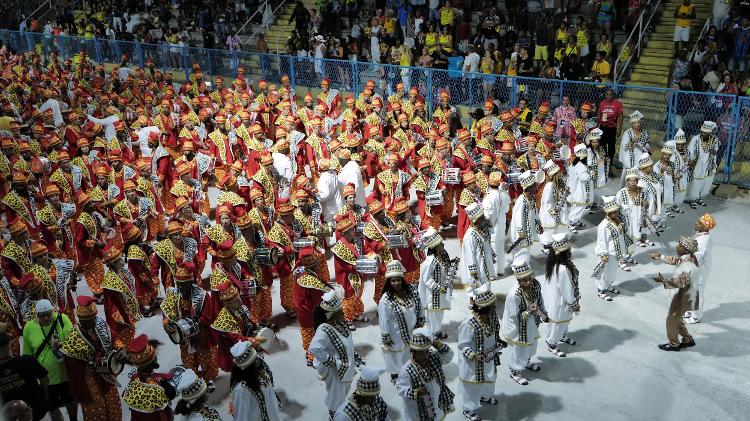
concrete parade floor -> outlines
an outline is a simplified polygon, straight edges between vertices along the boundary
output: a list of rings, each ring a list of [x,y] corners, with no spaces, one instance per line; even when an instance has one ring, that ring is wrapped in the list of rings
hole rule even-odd
[[[593,251],[597,225],[603,217],[600,212],[585,217],[586,228],[573,239],[573,258],[580,271],[581,311],[571,322],[569,335],[579,344],[560,346],[569,355],[565,358],[554,357],[542,342],[533,361],[541,364],[542,370],[536,373],[527,372],[528,386],[518,385],[509,378],[506,354],[499,369],[495,390],[498,406],[483,406],[478,415],[487,420],[750,420],[750,329],[747,322],[750,318],[750,246],[745,240],[750,239],[749,204],[723,201],[711,197],[706,200],[708,207],[694,210],[683,204],[685,213],[667,221],[669,227],[652,248],[636,248],[634,257],[639,264],[630,273],[618,271],[616,286],[623,292],[610,303],[597,298],[594,281],[589,277],[596,261]],[[679,235],[692,235],[694,221],[707,210],[717,219],[717,228],[712,231],[713,249],[713,270],[707,282],[706,309],[702,323],[688,326],[698,346],[679,352],[662,352],[655,346],[665,342],[665,321],[669,300],[668,292],[649,278],[659,272],[671,274],[671,266],[651,262],[647,252],[656,250],[671,255]],[[265,359],[273,371],[277,392],[283,403],[284,419],[319,421],[327,420],[327,411],[323,403],[326,388],[313,369],[306,367],[298,327],[282,315],[276,281],[273,289],[275,321],[281,328],[275,348]],[[370,366],[383,366],[383,362],[372,282],[366,282],[363,299],[369,324],[359,324],[354,336],[356,348]],[[145,333],[162,341],[159,351],[160,372],[179,364],[179,350],[168,339],[163,329],[160,314],[139,322],[136,334]],[[466,291],[454,290],[452,310],[445,317],[450,346],[456,352],[457,327],[468,313]],[[221,373],[209,401],[228,421],[229,374]],[[392,420],[402,420],[402,401],[385,373],[381,378],[382,396],[389,405]],[[455,357],[444,369],[451,389],[457,394],[455,401],[456,410],[446,420],[462,420],[457,361]],[[536,276],[542,281],[545,257],[536,244],[532,251],[532,261]],[[506,275],[492,289],[504,295],[514,282],[514,277]],[[460,255],[458,239],[450,238],[445,242],[451,258]],[[129,367],[118,378],[123,386],[128,383]],[[217,193],[212,187],[210,196],[214,206]],[[619,179],[606,188],[611,195]],[[79,290],[87,294],[85,283],[80,283]],[[125,420],[130,414],[123,405]],[[332,259],[328,264],[333,275]],[[502,315],[501,301],[497,311]]]

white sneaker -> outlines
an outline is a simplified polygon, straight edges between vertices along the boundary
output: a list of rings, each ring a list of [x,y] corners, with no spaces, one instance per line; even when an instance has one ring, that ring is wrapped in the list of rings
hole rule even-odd
[[[519,384],[522,385],[528,385],[528,380],[521,375],[520,374],[516,375],[511,373],[510,377]]]

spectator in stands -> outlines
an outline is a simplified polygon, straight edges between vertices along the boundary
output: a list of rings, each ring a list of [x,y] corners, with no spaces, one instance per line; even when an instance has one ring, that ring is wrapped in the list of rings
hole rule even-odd
[[[22,356],[12,356],[10,348],[10,337],[3,331],[0,335],[0,370],[3,374],[0,378],[0,401],[9,403],[23,398],[32,410],[32,417],[34,421],[42,419],[47,414],[47,393],[48,373],[34,357],[26,355]]]
[[[570,35],[567,40],[567,42],[565,46],[564,56],[568,56],[572,54],[574,54],[580,57],[581,53],[579,48],[577,44],[576,36],[572,35]]]
[[[674,17],[676,20],[676,24],[674,34],[675,50],[676,52],[683,48],[687,48],[687,46],[682,44],[689,42],[690,36],[690,30],[696,16],[695,11],[695,7],[691,2],[691,0],[683,0],[683,3],[676,8],[674,13]]]
[[[576,54],[571,54],[570,56],[564,57],[560,66],[560,77],[565,80],[569,80],[578,81],[584,77],[585,71],[583,66],[580,62]]]
[[[589,44],[590,30],[587,22],[582,18],[579,23],[575,29],[576,42],[578,46],[580,54],[579,56],[582,60],[588,57],[590,52]]]
[[[609,171],[608,178],[614,178],[613,166],[615,153],[616,149],[615,146],[622,124],[623,110],[621,102],[614,98],[614,91],[608,88],[605,93],[605,99],[601,101],[597,109],[598,113],[598,120],[599,126],[602,131],[602,143],[609,159]]]
[[[238,34],[231,34],[231,33],[227,35],[226,42],[227,49],[231,52],[232,51],[240,51],[241,49],[241,40]]]
[[[605,58],[605,54],[602,50],[596,53],[596,58],[591,68],[591,72],[590,76],[591,80],[599,82],[604,82],[608,80],[610,73],[610,65]]]
[[[448,56],[442,46],[442,44],[438,43],[435,48],[431,55],[433,60],[432,67],[440,69],[448,69]]]
[[[432,67],[433,62],[434,60],[432,56],[430,54],[427,48],[428,47],[422,47],[421,54],[418,60],[417,65],[417,66],[422,67],[428,68]]]
[[[714,0],[712,15],[713,15],[713,25],[716,27],[720,27],[724,18],[728,15],[731,8],[732,4],[731,0]]]
[[[458,9],[453,7],[450,0],[446,0],[443,6],[440,10],[440,24],[441,28],[447,27],[452,30],[455,23],[455,20],[459,13]]]
[[[517,68],[518,76],[529,77],[534,77],[536,73],[533,61],[534,60],[530,57],[526,48],[520,48],[518,53]]]
[[[429,22],[432,24],[439,22],[439,12],[440,0],[429,0]]]
[[[463,52],[468,51],[468,42],[471,37],[471,33],[470,16],[464,15],[458,19],[458,23],[456,27],[456,33],[455,44],[458,51]]]
[[[646,3],[646,1],[642,0],[627,0],[627,7],[625,17],[625,29],[627,35],[632,32]]]
[[[380,25],[380,21],[377,17],[373,17],[371,23],[369,31],[370,41],[370,58],[371,62],[376,63],[380,63],[381,54],[380,47],[380,39],[384,31],[383,27]]]
[[[717,93],[725,94],[730,95],[737,95],[738,93],[737,87],[734,81],[734,79],[730,73],[724,73],[722,82],[718,86],[716,90]],[[730,106],[728,98],[724,98],[724,106],[726,107]]]
[[[295,22],[295,28],[298,33],[305,37],[308,32],[308,26],[311,22],[311,18],[310,13],[305,7],[301,1],[297,1],[293,9],[289,19],[287,23]]]
[[[691,60],[691,64],[699,67],[702,74],[709,70],[715,62],[715,54],[711,52],[708,48],[705,40],[701,38],[696,44],[695,51]]]
[[[713,92],[716,92],[720,84],[724,80],[724,75],[729,73],[726,70],[726,65],[722,62],[718,62],[714,69],[706,73],[703,78],[703,81],[705,85],[705,90]]]
[[[669,88],[676,87],[674,86],[679,85],[679,81],[683,78],[688,76],[690,63],[688,61],[686,57],[686,50],[678,50],[675,58],[672,63],[670,67],[670,71],[667,79]]]
[[[731,58],[729,62],[729,70],[743,72],[748,69],[748,61],[750,58],[750,17],[746,16],[743,16],[740,25],[733,29],[734,41],[734,45]]]
[[[616,17],[615,15],[614,0],[596,0],[593,12],[597,25],[601,28],[603,36],[605,33],[611,39],[613,32],[612,24]]]
[[[750,17],[750,0],[735,0],[734,5],[737,11],[737,15],[741,17]]]
[[[447,55],[452,55],[454,47],[453,42],[453,38],[449,31],[450,31],[450,27],[444,26],[442,28],[442,32],[438,38],[438,44],[440,44]]]
[[[534,35],[535,35],[534,44],[535,44],[534,57],[537,66],[541,66],[549,57],[550,34],[549,27],[546,22],[540,20],[537,24]]]
[[[605,58],[611,57],[613,50],[613,46],[608,35],[606,34],[601,34],[600,39],[596,46],[596,50],[597,52],[601,51],[605,53]]]
[[[470,45],[469,48],[468,53],[464,59],[463,68],[464,77],[466,72],[475,73],[479,72],[479,67],[481,59],[479,55],[476,50],[476,46]]]

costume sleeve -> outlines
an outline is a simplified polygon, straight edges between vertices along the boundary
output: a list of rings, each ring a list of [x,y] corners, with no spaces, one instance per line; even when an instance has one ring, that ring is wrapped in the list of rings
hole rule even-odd
[[[417,398],[411,383],[411,377],[405,369],[406,364],[401,370],[396,380],[395,386],[398,395],[404,398],[412,400],[416,400]]]
[[[329,340],[327,336],[320,327],[318,328],[308,348],[308,352],[310,352],[319,363],[325,366],[335,368],[337,365],[335,355],[337,354],[329,348]]]
[[[243,385],[237,384],[232,391],[232,396],[233,416],[235,420],[257,420],[262,419],[262,415],[260,412],[260,406],[253,395],[247,391]]]
[[[473,361],[477,354],[475,349],[473,349],[474,339],[474,334],[473,330],[468,322],[464,320],[459,327],[458,334],[457,349],[463,356],[467,361]]]
[[[605,224],[600,224],[597,228],[597,236],[595,248],[595,254],[600,257],[614,255],[613,251],[609,251],[608,240],[608,233]]]
[[[512,288],[506,298],[502,320],[502,336],[507,341],[514,341],[518,336],[518,305],[517,298],[515,295],[515,288]]]
[[[384,343],[391,339],[391,330],[390,328],[392,325],[390,318],[390,314],[388,310],[388,304],[386,299],[382,298],[377,305],[378,322],[381,333],[381,339],[383,343]]]
[[[663,283],[665,289],[674,289],[687,287],[690,283],[691,272],[682,272],[678,275],[670,279],[666,279]]]
[[[566,268],[560,268],[563,269],[558,272],[558,278],[559,286],[563,300],[567,305],[573,305],[577,301],[574,294],[574,290],[569,270]]]
[[[450,363],[454,355],[454,353],[451,348],[446,344],[448,343],[443,343],[441,347],[437,349],[437,353],[439,357],[441,364],[444,365]]]

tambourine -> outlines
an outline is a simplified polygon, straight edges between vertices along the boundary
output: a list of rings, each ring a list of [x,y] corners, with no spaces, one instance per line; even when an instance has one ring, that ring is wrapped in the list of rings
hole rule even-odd
[[[265,339],[260,345],[261,349],[267,351],[271,349],[277,341],[276,335],[272,329],[263,327],[253,333],[253,337],[261,337]]]

